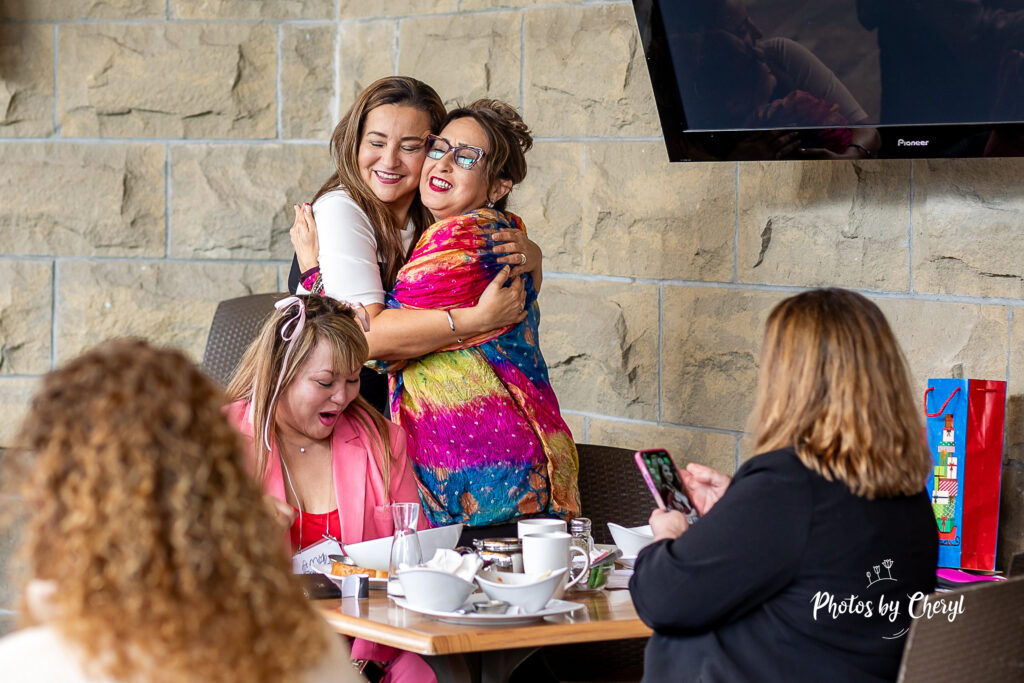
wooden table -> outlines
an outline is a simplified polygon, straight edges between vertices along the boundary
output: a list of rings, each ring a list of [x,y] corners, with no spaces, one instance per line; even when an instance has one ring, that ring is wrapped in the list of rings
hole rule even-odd
[[[350,598],[315,601],[316,608],[337,632],[429,656],[481,653],[478,672],[469,676],[455,675],[446,680],[501,681],[524,658],[540,646],[649,637],[652,632],[637,616],[628,591],[616,590],[567,595],[566,599],[582,603],[584,607],[568,615],[560,615],[529,624],[516,626],[458,625],[441,622],[397,606],[389,600],[382,591],[371,591],[371,598],[362,600]]]

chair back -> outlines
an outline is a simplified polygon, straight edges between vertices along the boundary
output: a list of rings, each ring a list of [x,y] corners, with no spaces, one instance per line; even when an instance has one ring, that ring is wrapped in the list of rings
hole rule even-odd
[[[943,681],[983,681],[987,683],[1018,682],[1024,679],[1024,577],[1003,581],[983,582],[962,589],[928,596],[931,601],[945,600],[947,604],[963,599],[962,610],[951,622],[945,614],[936,614],[930,619],[921,617],[913,620],[904,651],[898,681],[908,683]]]
[[[592,522],[592,534],[596,543],[614,543],[606,523],[611,522],[628,527],[646,525],[651,512],[655,506],[652,496],[634,460],[634,450],[600,445],[576,444],[579,460],[579,486],[582,516],[590,518]]]
[[[1024,551],[1021,551],[1014,554],[1011,559],[1007,574],[1008,577],[1014,577],[1024,575]]]
[[[245,296],[222,301],[218,305],[212,321],[201,365],[202,370],[222,386],[228,385],[245,351],[258,333],[277,300],[288,295],[284,293],[266,293]]]
[[[592,521],[592,534],[596,543],[609,544],[614,543],[606,523],[613,522],[628,527],[645,525],[655,504],[634,459],[635,451],[603,445],[576,444],[579,461],[578,483],[581,502],[581,514]],[[544,648],[544,656],[548,666],[560,681],[639,681],[642,676],[646,638],[555,646]]]

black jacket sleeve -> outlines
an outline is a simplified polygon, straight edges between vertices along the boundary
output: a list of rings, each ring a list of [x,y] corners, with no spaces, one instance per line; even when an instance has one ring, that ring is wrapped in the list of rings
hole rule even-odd
[[[795,577],[808,540],[813,504],[809,473],[791,453],[777,452],[756,456],[742,466],[725,494],[705,516],[679,537],[650,545],[639,554],[630,583],[630,591],[639,616],[649,626],[660,631],[681,634],[699,633],[716,628],[746,614],[777,593]]]

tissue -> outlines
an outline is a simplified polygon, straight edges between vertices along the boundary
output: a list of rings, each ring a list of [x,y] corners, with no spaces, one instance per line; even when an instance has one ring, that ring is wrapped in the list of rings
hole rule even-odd
[[[477,572],[482,565],[482,560],[474,554],[461,555],[452,549],[437,549],[434,556],[427,562],[423,566],[451,573],[467,581],[472,582]]]

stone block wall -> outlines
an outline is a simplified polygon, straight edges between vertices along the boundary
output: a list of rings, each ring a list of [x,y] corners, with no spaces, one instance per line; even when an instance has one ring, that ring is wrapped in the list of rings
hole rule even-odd
[[[919,391],[931,375],[1009,380],[1000,558],[1024,548],[1024,325],[1014,321],[1024,302],[1024,252],[1014,248],[1024,213],[1023,160],[972,160],[668,164],[630,1],[608,0],[0,0],[0,409],[0,446],[8,444],[41,374],[104,338],[131,333],[181,347],[198,361],[217,301],[249,293],[284,289],[289,254],[290,203],[308,200],[331,169],[326,142],[334,124],[364,86],[383,75],[410,74],[433,84],[449,105],[487,95],[518,105],[537,138],[527,181],[513,192],[512,203],[545,253],[542,343],[564,413],[578,441],[630,447],[665,446],[681,460],[697,460],[730,472],[750,454],[742,437],[754,387],[763,321],[774,302],[806,286],[839,285],[863,292],[883,306],[905,348]]]

